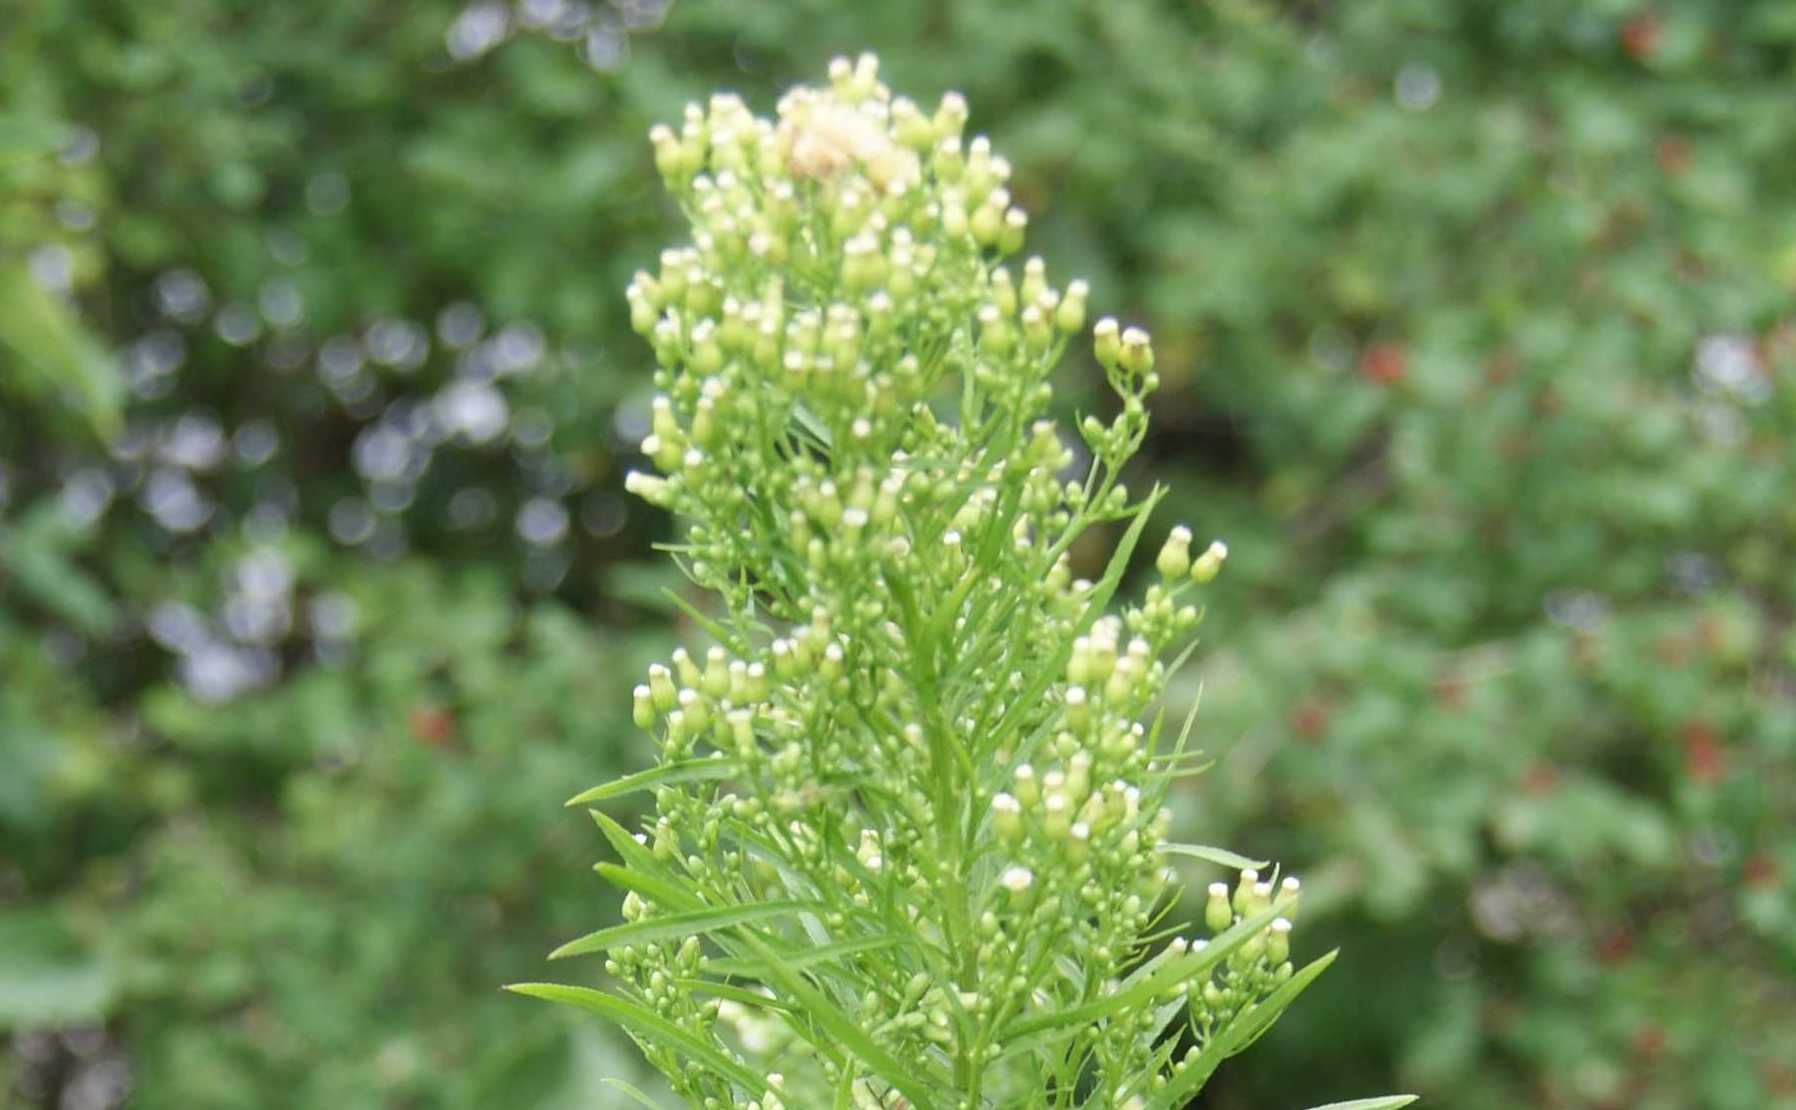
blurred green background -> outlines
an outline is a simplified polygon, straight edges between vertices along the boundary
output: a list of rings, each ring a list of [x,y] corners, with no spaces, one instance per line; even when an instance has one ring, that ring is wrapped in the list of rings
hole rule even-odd
[[[651,757],[623,712],[633,677],[689,630],[661,591],[678,583],[649,546],[669,525],[620,492],[648,414],[648,357],[624,320],[623,283],[679,230],[648,159],[647,126],[723,86],[761,107],[837,53],[878,50],[888,82],[921,100],[958,87],[1004,154],[1051,265],[1093,279],[1094,307],[1152,327],[1167,380],[1138,482],[1172,483],[1172,513],[1233,548],[1180,700],[1202,693],[1201,740],[1218,762],[1184,797],[1183,835],[1286,861],[1308,881],[1303,943],[1345,956],[1258,1047],[1223,1070],[1203,1106],[1283,1108],[1401,1088],[1453,1108],[1796,1108],[1796,57],[1796,6],[1777,0],[1306,0],[756,0],[391,0],[378,4],[220,0],[35,0],[7,11],[0,60],[0,1107],[583,1107],[611,1105],[597,1078],[641,1069],[609,1031],[495,989],[540,974],[545,951],[615,912],[589,868],[599,845],[562,798]],[[1063,369],[1068,409],[1106,404],[1083,355]]]

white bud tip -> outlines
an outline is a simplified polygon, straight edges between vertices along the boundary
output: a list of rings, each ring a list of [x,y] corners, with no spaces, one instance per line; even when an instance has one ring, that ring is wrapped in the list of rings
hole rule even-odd
[[[1002,874],[1000,882],[1005,888],[1014,894],[1020,894],[1028,890],[1033,882],[1033,874],[1029,869],[1022,867],[1011,867]]]
[[[1228,894],[1228,887],[1226,883],[1220,882],[1214,882],[1208,885],[1208,892],[1212,895],[1226,897]]]

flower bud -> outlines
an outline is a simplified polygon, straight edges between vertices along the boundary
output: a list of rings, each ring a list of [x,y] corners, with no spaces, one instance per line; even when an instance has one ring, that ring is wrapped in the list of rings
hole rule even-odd
[[[997,245],[1001,254],[1008,255],[1020,250],[1025,240],[1027,224],[1027,215],[1019,208],[1012,207],[1005,213],[1002,226],[997,239]]]
[[[1100,364],[1107,370],[1115,370],[1121,350],[1118,321],[1111,317],[1106,317],[1099,320],[1094,327],[1094,353]]]
[[[1240,873],[1238,882],[1233,894],[1232,906],[1236,913],[1244,915],[1250,913],[1248,900],[1254,887],[1259,881],[1258,871],[1252,869],[1244,869]]]
[[[1008,793],[998,793],[993,798],[991,804],[993,827],[998,836],[1007,842],[1015,842],[1021,835],[1021,806],[1017,798]]]
[[[637,727],[645,731],[652,729],[656,722],[657,716],[650,687],[646,685],[636,685],[632,692],[633,703],[632,708],[632,718]]]
[[[1001,210],[994,204],[987,203],[981,205],[972,213],[969,224],[974,239],[982,247],[991,247],[997,243],[1004,229],[1004,220]]]
[[[1040,795],[1039,783],[1032,767],[1026,763],[1018,767],[1014,774],[1014,792],[1021,805],[1032,808],[1039,801]]]
[[[1072,756],[1068,763],[1064,789],[1071,803],[1076,806],[1082,804],[1090,792],[1090,779],[1089,774],[1092,763],[1091,755],[1084,751],[1079,751]]]
[[[1200,585],[1212,581],[1220,571],[1228,553],[1227,545],[1220,541],[1215,541],[1192,563],[1190,572],[1192,580]]]
[[[1153,369],[1154,357],[1148,333],[1143,329],[1131,327],[1122,333],[1118,361],[1122,368],[1130,374],[1142,375]]]
[[[633,470],[626,474],[624,485],[627,491],[658,507],[667,507],[671,499],[671,486],[667,479]]]
[[[668,668],[660,664],[652,664],[648,670],[650,695],[655,708],[664,713],[674,709],[678,706],[677,692],[672,679],[672,675]]]
[[[695,662],[685,648],[681,647],[672,651],[671,658],[681,686],[690,688],[700,686],[702,679],[702,675]]]
[[[1179,578],[1186,574],[1190,566],[1189,546],[1192,536],[1189,529],[1181,525],[1172,529],[1156,560],[1156,569],[1164,579],[1171,580]]]
[[[1070,825],[1067,831],[1068,860],[1076,864],[1084,861],[1089,855],[1091,832],[1090,826],[1081,820]]]
[[[1272,922],[1267,934],[1266,943],[1266,959],[1274,965],[1282,964],[1288,959],[1290,951],[1289,936],[1293,925],[1288,919],[1280,917]]]
[[[1081,279],[1070,282],[1064,295],[1055,310],[1054,321],[1055,325],[1061,332],[1069,334],[1078,332],[1083,326],[1085,318],[1089,288],[1087,281]]]
[[[1071,686],[1066,690],[1065,697],[1066,716],[1069,726],[1077,732],[1084,733],[1090,726],[1090,713],[1087,691],[1081,686]]]
[[[1299,880],[1293,876],[1286,876],[1282,882],[1273,904],[1285,918],[1294,923],[1296,919],[1301,893]]]
[[[710,722],[710,706],[699,692],[690,688],[679,690],[678,698],[679,710],[684,716],[684,722],[692,735],[700,735]]]
[[[730,683],[730,666],[727,654],[721,646],[714,646],[708,650],[702,681],[702,688],[705,694],[712,698],[722,698],[728,694]]]
[[[1228,885],[1222,881],[1209,884],[1205,912],[1205,924],[1214,935],[1227,929],[1233,921],[1234,915],[1230,903]]]

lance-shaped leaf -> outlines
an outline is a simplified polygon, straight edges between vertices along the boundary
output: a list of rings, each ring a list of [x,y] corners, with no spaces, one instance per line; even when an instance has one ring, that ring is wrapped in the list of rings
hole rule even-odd
[[[1006,1030],[1002,1040],[1010,1049],[1018,1047],[1015,1042],[1033,1043],[1027,1040],[1043,1033],[1074,1033],[1124,1010],[1132,1011],[1149,1000],[1203,974],[1226,958],[1254,935],[1267,927],[1278,915],[1277,910],[1270,908],[1244,919],[1216,937],[1205,947],[1164,963],[1150,974],[1133,981],[1112,993],[1089,1003],[1023,1019]],[[1052,1035],[1041,1040],[1053,1040]]]
[[[1207,861],[1232,870],[1263,869],[1269,866],[1269,861],[1257,861],[1225,849],[1206,845],[1177,843],[1166,843],[1161,845],[1161,851],[1167,854],[1182,855]]]
[[[641,1040],[684,1056],[694,1062],[702,1064],[758,1097],[766,1093],[765,1080],[761,1075],[726,1055],[714,1045],[665,1019],[643,1006],[604,992],[588,988],[544,983],[509,984],[505,990],[572,1006],[600,1015],[623,1027]]]
[[[737,769],[735,761],[727,756],[719,755],[709,757],[664,764],[593,787],[571,798],[564,805],[571,807],[611,798],[658,786],[704,781],[714,781],[730,777]]]
[[[1307,965],[1264,999],[1248,1009],[1227,1026],[1216,1031],[1196,1056],[1188,1061],[1163,1089],[1153,1093],[1150,1106],[1171,1110],[1181,1107],[1200,1090],[1221,1063],[1250,1045],[1267,1030],[1304,989],[1331,964],[1338,954],[1336,949]]]
[[[593,932],[562,945],[549,955],[552,960],[630,945],[697,935],[819,908],[815,904],[783,901],[686,911],[627,923]]]

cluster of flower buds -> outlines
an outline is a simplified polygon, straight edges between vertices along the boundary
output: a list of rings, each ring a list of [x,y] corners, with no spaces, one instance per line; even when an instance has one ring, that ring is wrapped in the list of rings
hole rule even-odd
[[[640,839],[697,906],[803,903],[806,944],[852,944],[903,922],[902,958],[875,948],[836,960],[831,975],[861,985],[851,1019],[896,1060],[948,1060],[992,1096],[1040,1082],[1029,1056],[994,1066],[1010,1027],[1078,1002],[1125,971],[1168,896],[1166,774],[1143,718],[1165,689],[1166,656],[1199,620],[1183,592],[1214,577],[1226,551],[1217,543],[1193,559],[1188,529],[1175,528],[1155,562],[1163,579],[1120,616],[1104,612],[1113,585],[1074,577],[1072,544],[1090,526],[1140,520],[1156,498],[1132,499],[1116,477],[1146,433],[1145,399],[1159,384],[1147,333],[1103,318],[1092,330],[1092,354],[1121,400],[1116,418],[1081,426],[1093,462],[1085,475],[1067,477],[1074,455],[1049,414],[1051,372],[1088,317],[1086,283],[1054,284],[1040,258],[1010,264],[1028,223],[1009,193],[1010,168],[983,137],[966,137],[967,104],[951,92],[930,110],[889,93],[870,57],[832,64],[828,87],[793,89],[768,121],[728,95],[689,108],[680,126],[653,130],[656,164],[693,223],[693,238],[630,283],[632,322],[655,350],[657,395],[630,490],[683,520],[682,566],[723,600],[718,646],[653,666],[634,694],[634,719],[659,745],[655,818]],[[785,1079],[757,1097],[763,1110],[873,1081],[804,1042],[804,1032],[733,988],[724,1007],[691,986],[708,965],[693,945],[659,939],[611,951],[609,968],[635,986],[637,999],[690,1035],[780,1066]],[[1103,1034],[1106,1068],[1152,1068],[1155,1052],[1123,1022]],[[1280,926],[1216,989],[1248,992],[1284,935]],[[702,1069],[670,1076],[682,1095],[728,1105],[733,1089]],[[632,891],[626,915],[649,922],[674,909]]]

